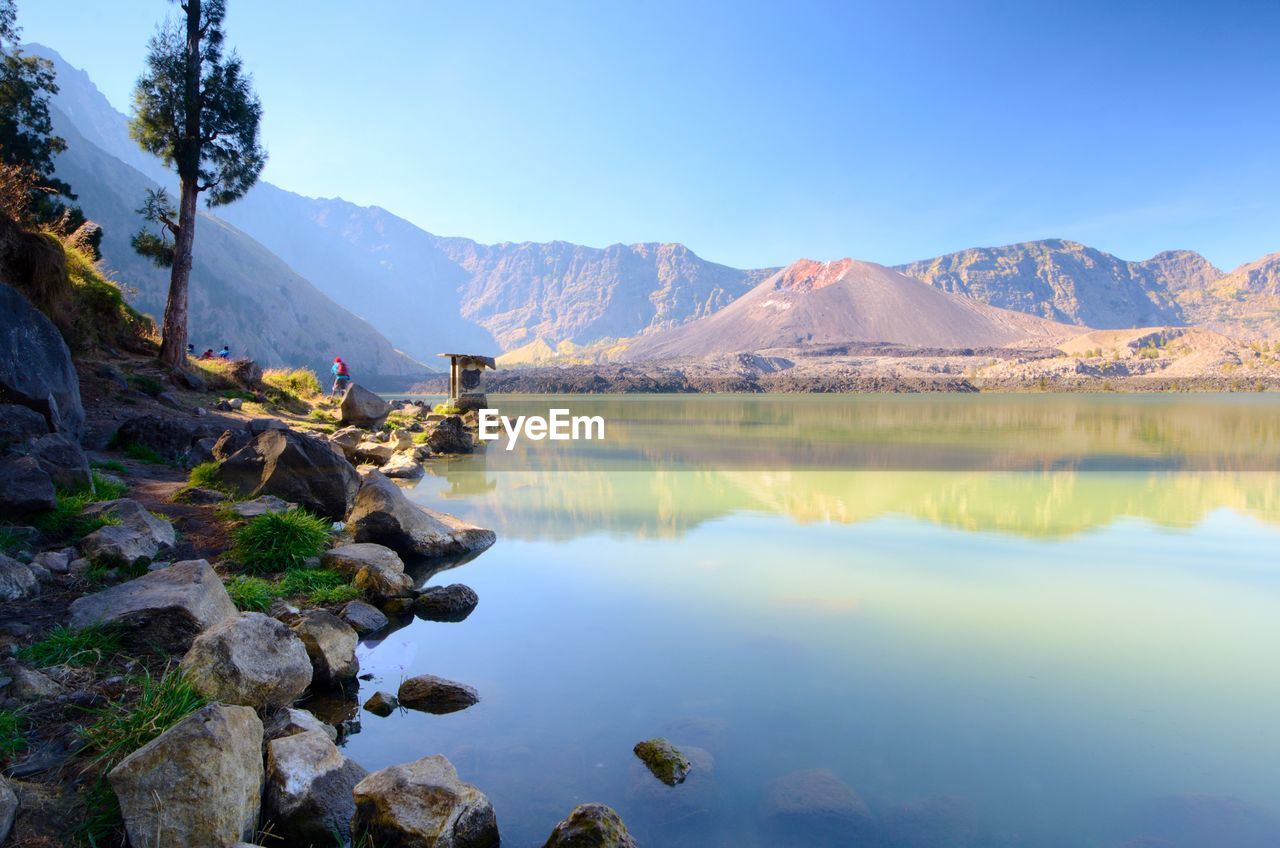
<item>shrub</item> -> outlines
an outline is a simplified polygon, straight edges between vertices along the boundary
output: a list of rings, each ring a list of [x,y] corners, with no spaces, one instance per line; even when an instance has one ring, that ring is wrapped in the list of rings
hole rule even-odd
[[[7,555],[12,555],[27,546],[28,539],[28,535],[13,528],[7,527],[0,527],[0,553]]]
[[[205,705],[206,700],[195,691],[179,669],[170,667],[157,679],[146,673],[137,681],[139,685],[137,697],[131,700],[127,695],[90,711],[90,722],[80,733],[95,753],[94,762],[105,770],[111,768],[122,758],[158,736],[191,712]]]
[[[231,578],[225,582],[225,587],[232,600],[239,609],[243,611],[268,612],[272,602],[279,594],[277,587],[272,583],[261,578],[249,576],[238,575]]]
[[[73,631],[58,625],[45,638],[18,651],[19,659],[40,667],[46,667],[58,665],[91,666],[120,653],[122,644],[119,631],[109,627],[91,626],[78,631]]]
[[[256,574],[286,570],[300,566],[307,558],[319,555],[325,549],[329,528],[328,522],[301,509],[295,509],[281,513],[267,513],[250,519],[246,524],[235,531],[232,553],[237,562],[248,572]]]
[[[138,443],[130,442],[124,446],[123,450],[126,455],[133,459],[151,464],[166,464],[162,456],[153,449],[147,446]]]
[[[262,381],[267,386],[301,399],[308,399],[321,394],[322,388],[315,372],[305,368],[293,369],[269,369],[264,371]]]
[[[24,731],[25,725],[25,717],[20,711],[11,709],[0,710],[0,759],[8,758],[26,749],[27,743]]]
[[[209,461],[194,466],[189,472],[187,482],[178,492],[176,496],[179,500],[183,500],[192,489],[201,488],[221,492],[229,498],[234,498],[237,494],[231,486],[218,479],[217,474],[219,463],[215,461]]]

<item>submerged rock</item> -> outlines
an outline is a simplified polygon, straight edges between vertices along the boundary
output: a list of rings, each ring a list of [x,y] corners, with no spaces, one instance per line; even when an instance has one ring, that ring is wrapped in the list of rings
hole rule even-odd
[[[173,846],[221,846],[253,838],[257,825],[264,771],[261,752],[262,725],[252,708],[216,703],[196,711],[121,761],[107,776],[118,799],[130,844],[136,848],[169,848]]]
[[[620,816],[611,808],[603,804],[589,803],[577,807],[555,827],[543,848],[636,848],[636,843],[629,833]]]
[[[69,628],[76,630],[95,625],[119,625],[121,633],[130,644],[145,649],[152,645],[171,651],[186,651],[197,635],[215,626],[235,618],[237,611],[218,575],[204,559],[180,562],[103,591],[76,599],[71,605]]]
[[[876,829],[875,822],[865,801],[833,773],[825,768],[791,773],[773,782],[766,790],[761,806],[761,813],[776,836],[795,844],[855,846],[862,844]]]
[[[371,542],[385,545],[400,553],[431,557],[460,554],[483,549],[493,544],[496,538],[494,532],[468,524],[452,516],[430,510],[412,503],[393,482],[377,471],[372,471],[364,478],[347,521],[348,528],[353,531],[357,542]]]
[[[446,622],[459,622],[465,620],[477,606],[479,598],[475,591],[462,584],[453,584],[446,586],[431,587],[424,589],[414,600],[414,613],[424,619]]]
[[[355,786],[353,792],[356,808],[351,827],[353,833],[367,834],[372,844],[397,846],[401,848],[496,848],[500,842],[495,813],[489,799],[475,787],[461,781],[451,763],[444,756],[436,755],[373,772]]]
[[[351,822],[355,807],[352,789],[368,774],[367,770],[338,750],[333,741],[321,731],[312,730],[276,739],[268,744],[265,789],[263,795],[263,814],[272,827],[272,834],[288,845],[330,845],[336,837],[342,845],[351,835]]]
[[[633,750],[636,756],[646,765],[653,776],[666,785],[673,786],[684,782],[688,775],[691,767],[689,759],[667,739],[662,737],[636,743]]]
[[[402,706],[435,714],[446,714],[466,709],[479,701],[479,696],[475,688],[431,675],[420,675],[406,679],[401,683],[397,694],[398,702]]]
[[[287,706],[301,696],[312,680],[312,664],[303,642],[283,623],[261,613],[245,612],[210,629],[196,638],[180,663],[187,678],[199,693],[209,699],[263,709]]]

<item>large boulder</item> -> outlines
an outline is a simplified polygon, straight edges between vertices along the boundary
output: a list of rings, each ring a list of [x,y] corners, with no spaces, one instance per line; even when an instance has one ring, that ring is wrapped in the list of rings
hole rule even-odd
[[[340,405],[340,423],[345,426],[353,426],[368,429],[374,429],[380,427],[392,410],[392,406],[376,394],[357,384],[352,384],[345,394]]]
[[[355,812],[353,788],[368,775],[367,770],[340,752],[328,735],[317,729],[275,739],[268,744],[265,790],[263,796],[263,817],[270,823],[273,836],[288,845],[332,845],[335,837],[341,845],[351,836],[351,819]]]
[[[0,396],[36,411],[44,418],[50,431],[67,433],[78,440],[84,434],[85,414],[81,401],[78,375],[74,368],[70,351],[54,324],[13,287],[0,282]]]
[[[465,620],[477,606],[479,599],[477,593],[469,587],[462,584],[453,584],[446,586],[427,587],[414,600],[414,614],[424,619],[445,622],[459,622]]]
[[[373,772],[355,786],[353,792],[356,808],[352,821],[352,833],[368,835],[371,845],[395,845],[399,848],[493,848],[500,843],[495,813],[489,799],[475,787],[460,780],[452,764],[444,756],[436,755]]]
[[[371,542],[385,545],[401,553],[430,557],[460,554],[481,550],[492,545],[496,539],[495,532],[466,523],[455,517],[413,504],[392,481],[377,471],[372,471],[365,476],[347,520],[348,529],[354,533],[357,542]]]
[[[355,586],[363,591],[368,597],[381,601],[389,598],[410,596],[414,581],[405,571],[403,562],[398,554],[383,545],[371,543],[356,543],[336,547],[321,555],[322,566],[336,570],[352,579]]]
[[[875,822],[865,801],[830,770],[817,769],[791,773],[773,782],[767,789],[760,810],[775,837],[790,843],[820,846],[862,845],[876,830]]]
[[[264,709],[287,706],[301,696],[312,680],[312,664],[303,642],[283,623],[262,613],[245,612],[204,632],[193,641],[181,664],[187,678],[200,694],[212,700]]]
[[[620,816],[611,808],[602,804],[590,803],[577,806],[569,816],[557,824],[542,848],[636,848],[636,843],[629,833]]]
[[[49,427],[44,417],[35,411],[24,406],[13,404],[0,404],[0,447],[12,444],[22,443],[49,433]]]
[[[398,688],[397,699],[401,706],[435,714],[446,714],[466,709],[479,701],[479,695],[475,689],[467,685],[426,674],[405,679]]]
[[[89,561],[103,566],[125,568],[138,568],[150,564],[156,557],[158,550],[142,533],[122,525],[108,525],[90,533],[81,540],[80,546],[84,555]]]
[[[263,773],[261,750],[263,729],[256,713],[247,707],[213,703],[188,716],[120,762],[107,776],[118,801],[132,848],[169,848],[173,846],[216,848],[253,838],[258,820]]]
[[[463,454],[472,452],[474,448],[474,443],[471,436],[465,428],[461,416],[452,415],[443,418],[429,435],[426,443],[432,452],[438,454]]]
[[[171,522],[152,513],[136,500],[124,498],[94,503],[86,507],[83,514],[91,517],[106,516],[118,521],[120,525],[141,533],[160,551],[173,548],[176,543],[176,532]]]
[[[93,484],[88,458],[77,441],[63,433],[52,433],[39,438],[31,443],[28,452],[48,475],[55,485],[70,490],[89,489]]]
[[[223,428],[214,424],[196,423],[186,419],[155,414],[145,414],[128,419],[116,432],[116,442],[121,445],[138,445],[152,450],[166,460],[175,461],[184,459],[193,444],[201,439],[216,437],[223,433]]]
[[[314,513],[340,521],[351,507],[360,484],[359,476],[352,465],[322,439],[290,430],[269,430],[257,434],[253,440],[221,461],[217,474],[219,480],[235,488],[242,495],[248,497],[270,494],[298,504]]]
[[[71,604],[69,626],[73,631],[96,625],[120,625],[120,632],[134,646],[145,648],[154,646],[171,651],[185,651],[199,633],[235,618],[237,611],[218,575],[205,560],[183,561],[97,593],[78,598]]]
[[[0,553],[0,602],[26,599],[39,593],[39,585],[36,576],[26,564]]]
[[[56,504],[56,494],[54,484],[48,473],[41,467],[35,458],[28,456],[12,456],[0,458],[0,515],[8,516],[15,515],[25,516],[37,512],[53,509]]]
[[[336,684],[355,677],[360,669],[356,658],[357,634],[353,628],[333,614],[324,610],[311,610],[301,614],[290,626],[303,643],[312,663],[313,671],[312,681],[316,683]]]

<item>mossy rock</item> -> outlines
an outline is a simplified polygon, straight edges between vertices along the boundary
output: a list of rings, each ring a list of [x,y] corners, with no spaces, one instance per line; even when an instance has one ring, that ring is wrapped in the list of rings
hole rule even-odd
[[[648,768],[655,777],[668,786],[674,786],[684,782],[691,768],[691,762],[666,738],[656,738],[637,743],[633,750],[636,755]]]

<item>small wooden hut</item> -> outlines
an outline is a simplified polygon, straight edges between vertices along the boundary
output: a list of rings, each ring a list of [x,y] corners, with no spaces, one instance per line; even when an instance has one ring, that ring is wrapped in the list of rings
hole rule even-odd
[[[486,368],[496,370],[496,363],[493,357],[472,354],[442,353],[437,355],[450,358],[449,405],[464,411],[484,408],[487,404],[484,387],[484,372]]]

